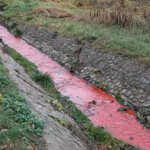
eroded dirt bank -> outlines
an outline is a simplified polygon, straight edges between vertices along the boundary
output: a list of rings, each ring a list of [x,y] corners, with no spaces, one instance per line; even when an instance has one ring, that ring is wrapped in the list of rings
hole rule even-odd
[[[3,53],[2,48],[3,50],[1,43],[0,45],[0,57],[9,73],[10,78],[16,83],[20,90],[20,92],[28,101],[34,114],[36,114],[42,119],[45,121],[44,135],[44,139],[46,142],[46,146],[47,150],[92,150],[97,149],[93,146],[89,146],[92,144],[82,135],[78,126],[74,121],[74,120],[67,115],[62,112],[59,112],[54,109],[51,105],[46,102],[47,99],[51,99],[50,95],[46,94],[46,93],[41,87],[31,80],[29,76],[25,72],[24,68],[14,61],[7,53]],[[55,117],[59,117],[58,118],[67,120],[67,123],[74,127],[78,136],[74,135],[71,131],[61,125],[56,121],[53,119],[51,119]]]
[[[116,137],[124,140],[128,142],[141,147],[147,150],[149,150],[150,145],[149,144],[150,136],[150,132],[144,128],[141,124],[138,123],[133,113],[127,111],[123,112],[118,111],[121,107],[114,98],[93,86],[84,80],[81,80],[77,78],[68,71],[60,66],[46,55],[40,52],[33,47],[22,40],[11,35],[6,29],[1,26],[0,29],[0,35],[4,42],[28,59],[37,65],[41,72],[49,74],[53,78],[57,88],[63,95],[68,96],[74,102],[75,102],[78,107],[93,121],[95,125],[105,127],[109,131]]]

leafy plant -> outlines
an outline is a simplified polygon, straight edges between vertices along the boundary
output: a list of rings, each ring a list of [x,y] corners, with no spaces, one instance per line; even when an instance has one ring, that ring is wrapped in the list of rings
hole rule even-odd
[[[124,105],[124,100],[122,96],[120,96],[122,95],[118,93],[115,97],[118,102],[122,105]]]
[[[17,28],[13,31],[13,35],[16,37],[21,37],[22,36],[22,32]]]
[[[4,67],[1,61],[0,62],[0,105],[0,149],[3,149],[5,144],[7,149],[16,150],[25,150],[27,149],[27,145],[33,143],[31,144],[35,145],[37,139],[35,137],[40,137],[42,134],[44,126],[44,122],[38,118],[31,112],[30,108],[27,103],[25,98],[19,95],[19,93],[18,89],[14,83],[10,80]],[[38,140],[39,144],[37,144],[36,143],[37,147],[41,147],[42,144],[40,140]],[[27,139],[29,143],[26,143],[22,140],[23,138]]]

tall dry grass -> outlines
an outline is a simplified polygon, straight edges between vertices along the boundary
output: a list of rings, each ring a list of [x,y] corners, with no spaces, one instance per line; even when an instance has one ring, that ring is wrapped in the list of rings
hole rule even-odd
[[[46,8],[38,7],[34,9],[27,14],[31,15],[40,16],[45,16],[53,18],[73,18],[73,14],[65,10],[60,9],[56,8]]]
[[[139,27],[144,30],[150,29],[150,8],[148,7],[140,8],[138,5],[134,7],[129,5],[127,0],[102,0],[104,1],[99,1],[95,3],[96,4],[90,7],[90,12],[89,19],[94,23],[99,24],[114,25],[118,25],[122,27],[130,27],[135,26]]]

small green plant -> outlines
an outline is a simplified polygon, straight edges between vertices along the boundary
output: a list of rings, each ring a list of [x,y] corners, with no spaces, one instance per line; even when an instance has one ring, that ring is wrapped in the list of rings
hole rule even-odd
[[[115,97],[118,102],[122,105],[124,105],[124,100],[120,93],[118,93]]]
[[[103,91],[108,93],[110,89],[109,85],[108,84],[104,82],[100,82],[99,84],[99,88],[103,90]]]
[[[59,123],[61,124],[59,125],[66,126],[68,122],[67,121],[66,119],[57,117],[55,116],[50,116],[51,118],[55,120]]]
[[[46,88],[52,87],[50,88],[54,87],[54,85],[53,81],[49,78],[48,74],[41,74],[41,73],[36,71],[36,75],[34,72],[32,75],[32,79],[39,84],[41,84]]]
[[[19,95],[19,91],[15,84],[10,80],[4,67],[1,61],[0,62],[0,105],[0,149],[3,149],[5,144],[6,145],[8,149],[15,150],[20,150],[27,149],[27,143],[23,143],[25,142],[20,139],[26,138],[27,139],[29,144],[37,145],[37,147],[41,147],[42,144],[40,140],[38,140],[39,144],[38,146],[36,143],[37,138],[33,138],[34,136],[39,137],[42,135],[44,126],[44,122],[38,118],[33,114],[32,113],[27,103],[25,98]]]
[[[34,16],[27,16],[25,19],[28,21],[30,21],[34,19]]]
[[[17,28],[13,31],[14,36],[17,37],[21,37],[22,36],[22,32]]]
[[[8,30],[10,31],[16,28],[18,25],[16,22],[13,22],[13,23],[9,25]]]
[[[137,112],[137,114],[136,112],[138,120],[148,128],[150,128],[150,120],[148,118],[148,112],[147,108],[143,107],[140,107]]]
[[[48,99],[47,102],[53,104],[53,106],[55,106],[59,111],[63,111],[63,109],[64,109],[62,104],[56,99],[52,100]]]

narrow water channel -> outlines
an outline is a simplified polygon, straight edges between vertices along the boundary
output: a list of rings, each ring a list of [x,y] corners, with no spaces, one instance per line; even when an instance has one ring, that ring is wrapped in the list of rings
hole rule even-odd
[[[59,92],[64,96],[68,96],[71,101],[75,103],[80,110],[86,114],[89,118],[96,126],[100,126],[104,127],[107,131],[111,132],[112,135],[117,138],[123,140],[136,146],[138,146],[146,150],[150,150],[150,131],[145,128],[136,120],[135,113],[132,111],[125,111],[121,112],[116,110],[122,107],[113,97],[105,93],[101,90],[90,84],[86,81],[78,78],[69,72],[69,71],[62,67],[46,55],[40,52],[35,48],[28,44],[23,40],[19,38],[16,38],[12,35],[2,26],[0,26],[0,36],[6,44],[10,47],[15,49],[19,53],[30,61],[34,63],[42,73],[48,73],[53,79],[56,87]]]

